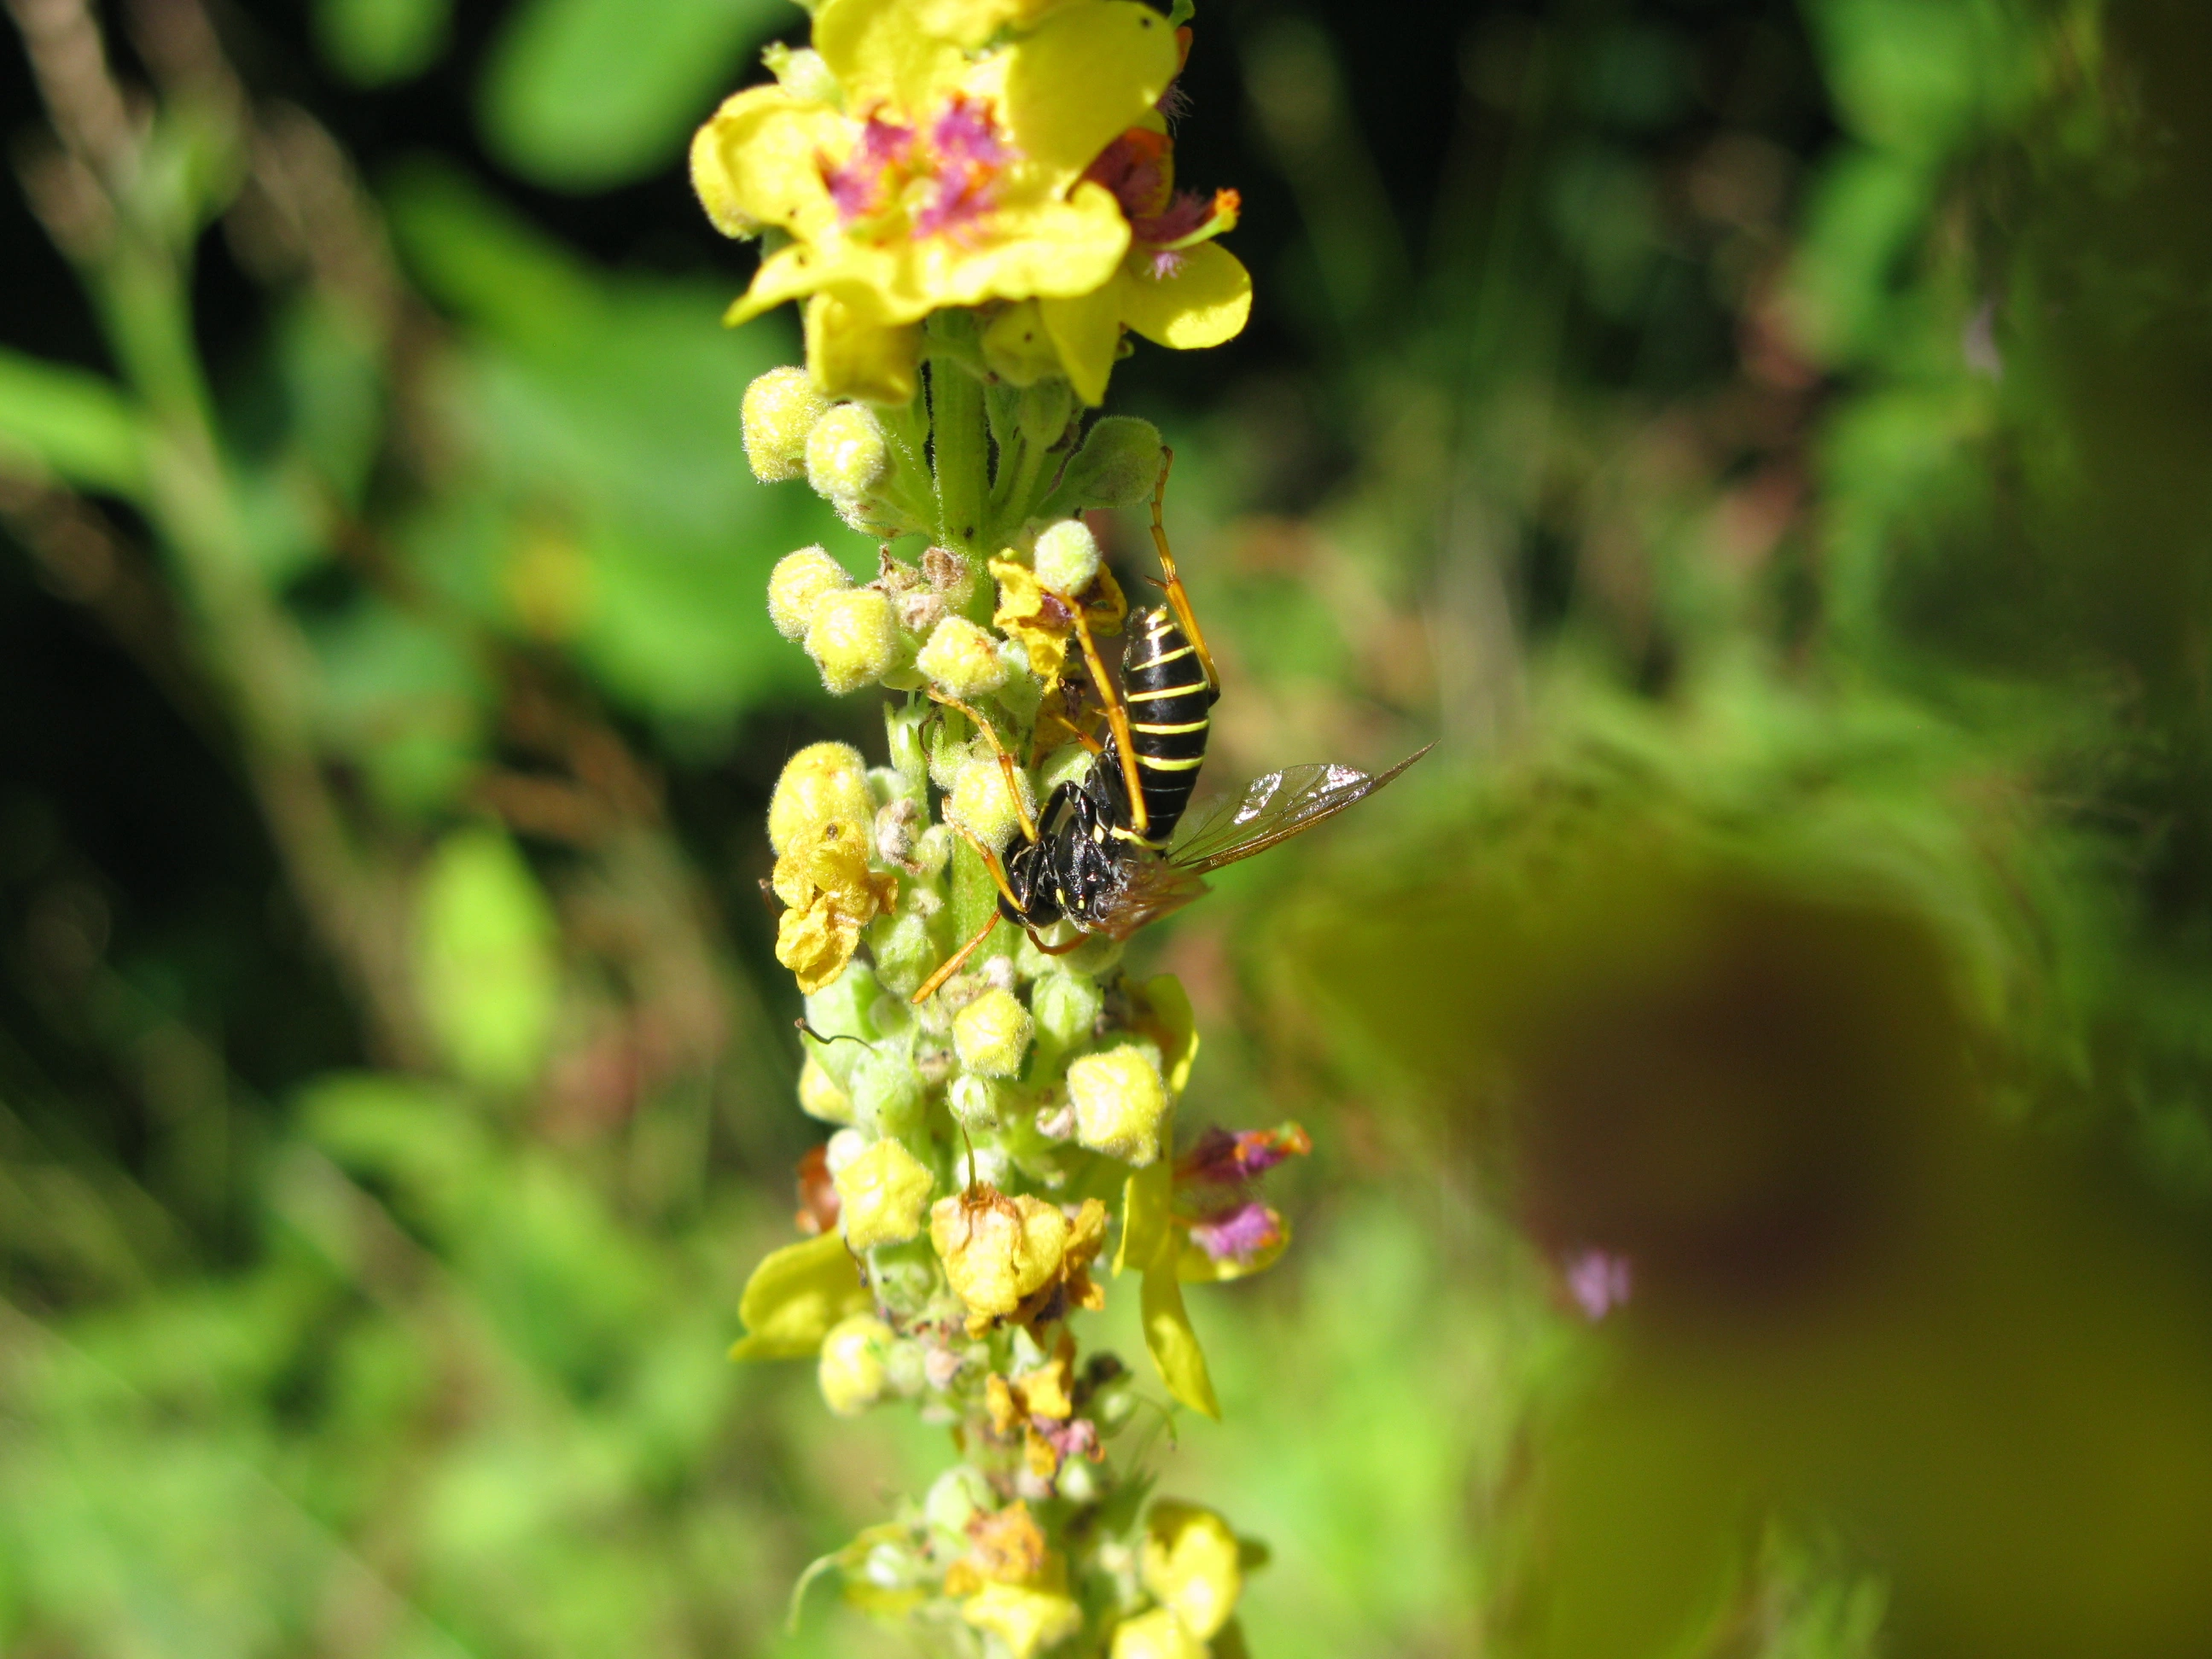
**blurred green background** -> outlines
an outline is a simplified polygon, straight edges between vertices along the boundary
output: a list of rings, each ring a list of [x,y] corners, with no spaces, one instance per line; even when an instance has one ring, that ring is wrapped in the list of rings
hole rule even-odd
[[[1243,1127],[1299,1116],[1317,1144],[1289,1186],[1298,1248],[1268,1277],[1196,1299],[1228,1418],[1186,1432],[1164,1479],[1272,1544],[1243,1614],[1256,1654],[2199,1655],[2212,1619],[2212,21],[2192,0],[1581,0],[1383,9],[1345,0],[1214,0],[1198,17],[1182,179],[1242,190],[1255,322],[1224,350],[1126,362],[1111,405],[1157,420],[1178,449],[1170,530],[1228,678],[1209,776],[1439,749],[1352,820],[1245,866],[1135,952],[1189,985],[1206,1042],[1185,1114]],[[756,486],[738,443],[745,381],[797,351],[789,319],[715,327],[750,258],[709,231],[682,175],[688,131],[804,15],[781,0],[9,2],[3,102],[15,177],[0,209],[0,1650],[26,1656],[792,1654],[903,1650],[819,1597],[797,1637],[781,1629],[796,1573],[927,1480],[945,1448],[897,1413],[833,1423],[805,1369],[726,1365],[744,1274],[792,1228],[796,996],[769,958],[764,799],[784,754],[821,735],[879,744],[870,697],[832,703],[762,612],[772,562],[818,538],[865,574],[874,555],[795,486]],[[1629,1300],[1593,1321],[1573,1293],[1594,1255],[1626,1271]]]

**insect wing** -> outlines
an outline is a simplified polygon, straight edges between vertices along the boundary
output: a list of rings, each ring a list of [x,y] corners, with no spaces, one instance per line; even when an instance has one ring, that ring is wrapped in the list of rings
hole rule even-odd
[[[1261,852],[1352,805],[1388,784],[1429,750],[1427,745],[1378,775],[1338,763],[1312,763],[1266,775],[1250,782],[1242,797],[1219,797],[1201,804],[1188,814],[1165,862],[1194,877]]]
[[[1125,882],[1096,908],[1093,924],[1096,930],[1116,939],[1127,939],[1141,927],[1186,905],[1207,890],[1207,884],[1198,872],[1149,853],[1141,856],[1130,866]]]

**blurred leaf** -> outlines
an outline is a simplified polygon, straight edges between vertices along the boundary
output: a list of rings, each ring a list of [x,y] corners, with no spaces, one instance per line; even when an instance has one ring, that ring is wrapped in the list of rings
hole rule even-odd
[[[324,57],[345,76],[362,86],[380,86],[410,78],[432,65],[446,51],[450,27],[451,0],[316,0],[313,19],[317,42]]]
[[[145,434],[140,420],[118,386],[98,375],[0,349],[0,466],[15,453],[70,484],[130,496],[144,487]]]
[[[359,313],[308,296],[285,310],[275,331],[277,361],[290,419],[286,437],[339,501],[356,508],[362,501],[384,436],[386,394],[382,339]]]
[[[510,15],[492,51],[483,88],[482,118],[489,146],[507,165],[536,182],[568,190],[596,190],[641,177],[669,161],[719,94],[731,88],[746,46],[769,31],[797,21],[783,0],[525,0]]]
[[[458,1073],[472,1082],[496,1090],[517,1090],[532,1081],[543,1062],[557,1007],[560,985],[556,923],[536,878],[510,839],[491,828],[456,830],[440,843],[423,871],[416,902],[416,949],[424,1013]]]
[[[448,635],[382,602],[363,602],[311,633],[322,665],[320,724],[327,742],[364,769],[380,802],[402,812],[420,813],[449,804],[482,757],[490,692],[482,670]]]

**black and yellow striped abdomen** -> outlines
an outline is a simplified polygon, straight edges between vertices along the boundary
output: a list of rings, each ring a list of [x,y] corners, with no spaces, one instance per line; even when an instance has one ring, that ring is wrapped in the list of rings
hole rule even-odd
[[[1168,610],[1156,607],[1136,620],[1122,662],[1122,687],[1148,821],[1141,842],[1164,850],[1188,802],[1206,751],[1210,720],[1208,711],[1218,696],[1187,635]]]

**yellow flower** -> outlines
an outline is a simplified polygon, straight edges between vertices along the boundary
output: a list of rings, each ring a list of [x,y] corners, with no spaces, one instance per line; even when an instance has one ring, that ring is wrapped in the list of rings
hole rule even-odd
[[[1075,610],[1067,599],[1045,587],[1031,568],[1009,557],[991,560],[988,568],[999,585],[999,599],[992,625],[1024,647],[1031,672],[1048,687],[1057,684],[1063,672],[1075,621]],[[1086,623],[1095,635],[1119,633],[1127,614],[1127,600],[1109,569],[1102,566],[1080,600]]]
[[[809,310],[809,368],[825,388],[859,360],[884,392],[910,382],[906,329],[938,308],[1091,292],[1114,277],[1129,248],[1130,227],[1111,190],[1084,174],[1116,137],[1151,112],[1178,70],[1178,47],[1164,18],[1135,0],[1073,0],[1051,7],[967,0],[824,0],[816,17],[813,45],[843,92],[842,109],[774,85],[750,88],[727,100],[695,138],[690,161],[695,188],[718,228],[736,236],[775,227],[791,240],[767,257],[727,320],[740,323],[786,301],[812,296],[833,303]],[[1033,26],[977,57],[967,51],[1006,23]]]
[[[922,1228],[933,1179],[927,1169],[896,1138],[887,1137],[873,1144],[837,1171],[834,1181],[840,1200],[840,1222],[848,1246],[856,1251],[902,1242],[918,1236]]]
[[[999,1636],[1015,1659],[1026,1659],[1075,1635],[1083,1625],[1080,1606],[1062,1590],[992,1583],[961,1603],[962,1618],[969,1625]]]
[[[854,956],[862,928],[880,911],[890,908],[896,900],[896,878],[869,871],[867,833],[858,818],[832,817],[805,831],[777,860],[772,874],[772,889],[788,908],[780,920],[775,950],[776,960],[795,974],[802,994],[811,994],[836,981]]]
[[[1124,326],[1157,343],[1182,350],[1219,345],[1241,331],[1249,316],[1253,285],[1245,267],[1212,240],[1235,227],[1240,205],[1237,191],[1219,190],[1210,198],[1173,191],[1172,142],[1156,116],[1121,135],[1100,157],[1087,176],[1113,191],[1133,229],[1128,252],[1108,282],[1079,295],[1047,295],[1039,303],[1042,320],[1073,389],[1090,404],[1102,403]]]
[[[1146,1589],[1177,1615],[1200,1641],[1212,1638],[1230,1619],[1242,1589],[1239,1542],[1225,1521],[1212,1510],[1174,1500],[1156,1500],[1148,1514],[1141,1559],[1141,1577]]]
[[[1054,1205],[1025,1194],[1011,1198],[987,1185],[937,1201],[931,1212],[931,1237],[953,1287],[970,1310],[968,1323],[971,1334],[979,1334],[996,1319],[1013,1312],[1025,1299],[1055,1280],[1072,1232],[1067,1218]]]
[[[872,1309],[873,1298],[840,1237],[830,1233],[779,1249],[762,1261],[742,1292],[739,1313],[748,1334],[730,1350],[732,1359],[772,1359],[815,1357],[828,1333],[847,1316]]]
[[[1158,1607],[1117,1626],[1111,1648],[1110,1659],[1206,1659],[1208,1650],[1170,1607]]]

